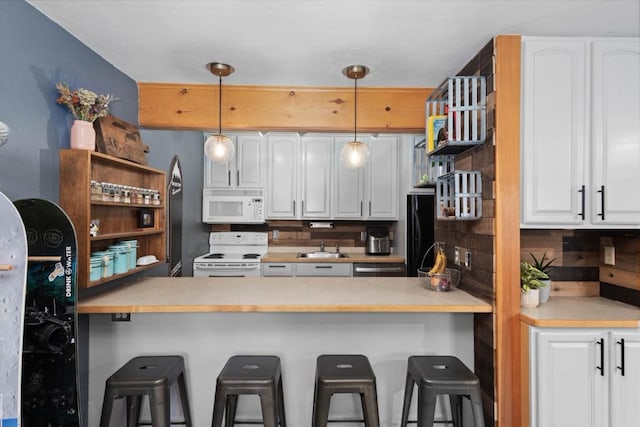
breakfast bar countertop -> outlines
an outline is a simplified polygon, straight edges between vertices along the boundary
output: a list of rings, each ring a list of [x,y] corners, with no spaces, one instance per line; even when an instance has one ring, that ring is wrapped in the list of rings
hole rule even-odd
[[[424,287],[418,278],[400,277],[359,277],[355,278],[325,277],[194,278],[190,277],[173,278],[163,277],[155,278],[151,277],[92,296],[80,299],[78,306],[79,313],[131,313],[226,312],[411,312],[492,313],[491,305],[459,289],[447,292],[432,291]]]
[[[552,297],[545,303],[536,308],[529,308],[523,309],[520,315],[521,321],[532,326],[545,327],[573,327],[640,328],[640,308],[612,300],[600,297]]]

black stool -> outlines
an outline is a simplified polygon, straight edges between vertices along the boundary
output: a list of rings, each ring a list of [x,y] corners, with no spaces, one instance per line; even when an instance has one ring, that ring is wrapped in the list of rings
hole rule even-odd
[[[244,394],[255,394],[259,395],[262,409],[263,423],[265,427],[276,427],[279,421],[281,427],[286,427],[280,361],[278,356],[233,356],[227,362],[217,378],[213,412],[212,427],[221,427],[226,406],[225,427],[234,427],[238,396]]]
[[[409,409],[413,392],[414,384],[418,384],[418,416],[417,425],[421,427],[432,427],[434,423],[434,415],[436,403],[437,394],[448,394],[450,402],[454,427],[462,427],[462,395],[470,398],[474,420],[476,427],[484,427],[484,420],[478,377],[457,358],[452,356],[412,356],[408,358],[408,363],[401,427],[407,427]]]
[[[100,422],[100,427],[108,427],[110,420],[114,399],[126,396],[127,402],[127,427],[138,426],[142,395],[148,395],[152,423],[153,427],[167,427],[171,425],[170,416],[170,386],[177,381],[184,415],[184,422],[178,423],[190,427],[192,423],[184,375],[185,368],[183,356],[145,356],[133,358],[107,379]]]
[[[331,396],[335,393],[356,393],[360,395],[364,420],[351,420],[357,422],[364,422],[366,427],[379,427],[379,418],[375,375],[367,357],[362,355],[322,355],[317,358],[312,427],[327,427]]]

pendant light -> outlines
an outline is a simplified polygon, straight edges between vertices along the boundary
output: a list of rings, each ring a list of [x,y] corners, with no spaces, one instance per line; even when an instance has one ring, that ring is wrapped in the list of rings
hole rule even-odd
[[[346,67],[342,71],[342,73],[349,78],[354,80],[354,139],[343,147],[341,151],[341,162],[343,166],[349,169],[358,169],[364,167],[369,157],[369,151],[368,147],[357,139],[357,80],[363,78],[369,73],[368,67],[361,65],[351,65]]]
[[[234,73],[234,69],[231,65],[213,62],[206,65],[207,69],[213,74],[219,77],[219,132],[215,135],[209,136],[205,142],[204,151],[207,158],[214,162],[224,164],[228,163],[233,157],[235,149],[233,142],[230,138],[222,134],[221,127],[222,105],[222,78]]]

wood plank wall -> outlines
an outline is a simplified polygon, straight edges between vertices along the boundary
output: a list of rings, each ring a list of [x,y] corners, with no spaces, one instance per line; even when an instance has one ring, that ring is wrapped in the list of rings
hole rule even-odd
[[[361,239],[363,233],[370,227],[387,227],[390,231],[390,236],[393,240],[393,233],[396,222],[389,222],[373,221],[369,222],[359,221],[316,221],[320,222],[333,222],[333,228],[310,228],[310,221],[294,220],[271,220],[264,224],[254,225],[213,225],[210,231],[240,231],[267,232],[269,236],[269,247],[319,247],[323,241],[328,250],[333,248],[337,245],[342,248],[351,247],[364,247],[366,242]],[[273,238],[275,229],[278,233],[278,239]]]
[[[492,40],[457,74],[466,76],[479,75],[485,76],[487,84],[487,137],[485,143],[456,157],[455,170],[478,170],[482,172],[483,218],[477,221],[436,221],[435,239],[445,243],[445,252],[448,259],[453,260],[455,246],[466,248],[472,252],[472,270],[463,270],[459,287],[489,302],[495,301],[494,281],[495,277],[494,247],[495,235],[495,193],[495,151],[494,142],[495,120],[494,59],[494,41]],[[474,318],[474,372],[478,375],[481,384],[485,423],[488,427],[494,425],[495,414],[494,323],[493,314],[476,314]]]
[[[635,230],[526,230],[522,229],[520,234],[521,238],[521,247],[520,256],[522,261],[532,262],[531,253],[539,259],[545,252],[548,258],[555,259],[550,274],[552,281],[551,296],[603,296],[640,307],[640,231]],[[604,246],[613,246],[615,250],[615,266],[604,265]]]

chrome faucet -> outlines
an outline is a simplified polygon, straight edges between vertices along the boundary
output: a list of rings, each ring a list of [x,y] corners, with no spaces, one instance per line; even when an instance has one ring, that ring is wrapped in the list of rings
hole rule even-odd
[[[320,251],[323,252],[325,251],[325,245],[324,241],[321,241],[320,244]]]

